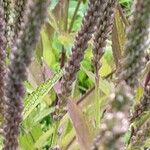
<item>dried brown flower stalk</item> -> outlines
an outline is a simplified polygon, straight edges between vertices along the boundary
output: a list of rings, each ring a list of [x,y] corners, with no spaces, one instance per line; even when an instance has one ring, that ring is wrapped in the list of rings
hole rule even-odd
[[[150,14],[149,12],[150,0],[135,0],[135,1],[132,14],[130,18],[130,23],[132,24],[128,27],[127,32],[127,40],[125,48],[126,49],[125,54],[125,58],[123,62],[123,70],[121,75],[122,79],[126,81],[126,82],[129,86],[134,87],[137,85],[137,79],[140,73],[144,66],[144,53],[150,44],[150,32],[149,28],[150,24]]]
[[[83,59],[84,55],[84,51],[85,51],[88,45],[88,42],[91,38],[92,34],[95,30],[95,26],[99,17],[100,17],[103,12],[104,8],[105,8],[106,2],[105,0],[90,0],[89,3],[88,9],[86,13],[82,22],[81,29],[76,36],[74,44],[72,48],[72,54],[70,58],[70,59],[65,67],[65,72],[62,78],[61,85],[62,83],[62,92],[60,96],[62,102],[59,103],[65,103],[66,97],[67,99],[69,95],[70,97],[72,83],[75,81],[77,72],[79,71],[80,67],[80,63]]]
[[[94,46],[93,53],[94,57],[93,60],[93,64],[95,69],[96,79],[96,83],[99,84],[99,70],[101,66],[100,64],[100,60],[103,55],[104,51],[105,46],[106,48],[107,41],[105,40],[107,40],[109,35],[112,30],[113,23],[114,17],[114,13],[115,7],[117,3],[117,0],[106,0],[107,4],[107,7],[102,7],[105,8],[104,10],[99,13],[101,13],[99,18],[98,19],[98,23],[96,27],[96,31],[94,37]]]
[[[3,0],[4,13],[5,27],[5,35],[7,44],[9,44],[10,40],[11,42],[12,34],[11,36],[12,32],[11,33],[12,29],[12,24],[11,20],[12,6],[12,0]]]
[[[14,37],[17,37],[19,32],[21,29],[21,23],[23,22],[24,18],[24,13],[26,8],[27,2],[27,0],[14,0],[14,15],[15,13],[14,20]]]
[[[61,85],[62,92],[59,95],[59,102],[57,108],[56,106],[56,111],[54,117],[58,118],[56,119],[63,117],[66,110],[62,110],[65,105],[67,101],[67,98],[70,96],[72,88],[72,85],[76,78],[76,75],[80,68],[80,64],[83,59],[85,50],[86,50],[88,46],[88,42],[91,38],[93,33],[94,33],[98,18],[100,18],[104,11],[107,3],[106,0],[94,0],[96,1],[90,0],[89,2],[87,11],[83,18],[81,28],[77,35],[76,35],[73,47],[72,48],[72,53],[70,59],[67,63],[64,70],[65,72],[62,78]]]
[[[27,76],[26,75],[26,70],[31,61],[32,53],[38,40],[41,27],[45,19],[49,2],[47,1],[49,0],[38,0],[34,1],[28,1],[30,2],[28,8],[28,9],[25,15],[25,20],[21,27],[25,30],[21,31],[13,47],[10,59],[10,64],[8,68],[8,71],[6,83],[6,96],[4,111],[4,116],[5,120],[4,127],[4,145],[3,150],[17,150],[18,146],[18,141],[19,129],[20,123],[22,119],[22,115],[21,117],[23,107],[22,104],[22,100],[24,96],[24,90],[23,81],[25,81]]]
[[[4,26],[5,28],[4,14],[3,5],[2,7],[3,3],[1,1],[0,4],[0,117],[2,117],[1,115],[3,114],[3,110],[4,94],[4,90],[5,74],[5,59],[6,55],[5,50],[5,45],[6,41],[5,36],[5,31]]]

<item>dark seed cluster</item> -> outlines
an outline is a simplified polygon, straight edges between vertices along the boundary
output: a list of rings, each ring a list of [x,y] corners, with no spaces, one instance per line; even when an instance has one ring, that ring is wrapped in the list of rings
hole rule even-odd
[[[14,2],[14,29],[13,27],[14,31],[14,37],[16,37],[17,37],[19,32],[21,29],[21,24],[24,20],[24,14],[26,9],[27,1],[28,0],[18,0],[20,1],[16,0]],[[17,38],[13,38],[15,39]]]
[[[7,44],[10,43],[12,36],[12,31],[11,33],[12,29],[12,23],[11,19],[12,7],[12,0],[3,0],[4,15],[5,25],[5,35],[7,43]]]
[[[0,4],[0,115],[1,113],[0,117],[3,117],[1,116],[2,114],[3,105],[4,99],[4,91],[5,87],[4,89],[5,83],[4,85],[5,79],[5,72],[6,74],[5,69],[6,69],[5,64],[5,59],[6,55],[5,48],[6,41],[5,36],[5,31],[4,26],[5,28],[4,13],[3,6],[1,5],[3,5],[1,1]]]
[[[72,53],[70,59],[67,63],[65,67],[65,72],[62,78],[61,83],[62,92],[59,96],[60,100],[59,100],[58,108],[55,109],[63,112],[62,115],[59,111],[59,116],[63,116],[63,113],[67,112],[64,110],[59,110],[60,108],[59,106],[64,107],[68,97],[70,96],[72,88],[72,85],[76,78],[76,75],[80,68],[80,64],[83,59],[85,50],[87,49],[88,45],[88,41],[92,38],[92,34],[95,32],[99,32],[95,35],[95,45],[97,45],[93,53],[94,53],[95,61],[98,62],[96,59],[100,56],[97,56],[97,49],[99,49],[98,51],[100,51],[102,45],[102,48],[106,46],[105,43],[106,38],[107,40],[107,34],[108,36],[110,29],[111,31],[111,27],[109,27],[108,26],[112,24],[112,19],[108,18],[112,15],[112,18],[113,18],[114,7],[116,2],[115,0],[114,1],[102,0],[96,0],[94,1],[90,0],[89,3],[87,11],[84,17],[82,22],[81,29],[76,36],[74,44],[72,48]],[[96,40],[100,40],[97,43]],[[111,19],[110,20],[110,21],[107,20]],[[108,33],[104,33],[107,32],[109,32]],[[103,36],[102,37],[102,38],[99,37]],[[95,62],[94,65],[96,65]]]
[[[150,15],[149,11],[150,1],[148,0],[139,0],[141,1],[136,0],[133,7],[133,11],[131,16],[130,19],[130,25],[127,30],[127,38],[125,56],[123,63],[122,78],[123,79],[124,79],[129,86],[134,87],[137,85],[137,79],[140,73],[140,72],[144,67],[144,60],[145,62],[144,54],[150,44],[149,32],[150,20]]]
[[[98,76],[98,72],[101,66],[100,64],[100,60],[104,53],[104,48],[106,47],[107,41],[109,34],[112,30],[115,7],[116,3],[117,5],[117,0],[106,0],[104,4],[102,2],[101,5],[106,5],[106,6],[101,8],[103,8],[100,13],[100,17],[98,19],[98,23],[96,27],[96,31],[94,37],[94,42],[93,57],[94,55],[93,61],[93,65],[95,69],[96,79],[99,75]],[[98,80],[98,78],[97,80],[96,82],[100,82]]]
[[[101,8],[103,11],[104,4],[107,3],[103,0],[90,0],[87,12],[86,13],[82,22],[81,29],[78,33],[75,38],[74,44],[72,48],[72,53],[70,59],[66,65],[65,68],[65,72],[62,78],[61,84],[62,86],[62,93],[60,96],[62,101],[64,102],[69,95],[70,97],[72,87],[72,83],[75,81],[77,72],[78,72],[80,68],[80,64],[83,59],[85,50],[87,49],[88,45],[88,41],[90,40],[95,29],[95,26],[97,22],[97,20],[101,15],[102,11],[100,14]]]
[[[0,2],[0,113],[3,114],[4,119],[3,128],[4,145],[3,150],[17,150],[19,146],[18,139],[20,128],[20,124],[22,120],[23,100],[25,93],[24,82],[27,78],[27,69],[31,61],[33,52],[39,37],[40,31],[46,17],[49,4],[49,0],[12,0],[4,0]],[[145,82],[145,90],[139,104],[136,105],[130,119],[129,118],[130,107],[133,97],[134,90],[138,82],[138,79],[140,72],[144,67],[145,50],[147,49],[150,43],[149,33],[150,19],[149,6],[150,8],[150,0],[135,0],[133,11],[130,18],[130,24],[127,30],[127,41],[125,47],[126,51],[125,52],[123,61],[121,64],[122,70],[120,71],[119,82],[120,82],[115,90],[115,93],[110,96],[109,103],[101,122],[100,131],[93,141],[91,148],[92,150],[105,149],[114,149],[125,150],[125,145],[123,136],[128,129],[130,124],[140,117],[143,112],[148,111],[150,104],[150,88],[149,83],[150,77],[149,72]],[[59,100],[56,110],[55,115],[61,118],[67,111],[65,108],[67,101],[71,95],[72,85],[80,68],[80,64],[84,57],[84,53],[88,46],[88,43],[91,39],[93,34],[94,38],[93,58],[92,61],[95,71],[96,77],[96,83],[99,83],[99,70],[101,66],[100,61],[104,53],[108,38],[112,30],[115,9],[118,2],[117,0],[89,0],[88,8],[82,21],[81,29],[77,34],[72,49],[72,53],[64,68],[64,73],[61,82],[61,92],[58,96]],[[141,147],[146,139],[146,138],[150,136],[150,122],[144,124],[141,128],[133,130],[130,141],[132,146],[137,146]],[[11,49],[10,56],[10,61],[7,68],[5,62],[6,60],[5,55],[7,47]],[[14,12],[14,17],[11,16]],[[57,146],[56,149],[60,149]]]
[[[26,70],[31,61],[32,53],[38,40],[41,27],[45,19],[47,13],[48,1],[46,0],[38,0],[36,1],[29,1],[28,10],[25,15],[26,17],[24,23],[20,26],[25,30],[20,32],[15,44],[13,47],[10,58],[10,64],[8,68],[8,71],[6,83],[6,98],[4,104],[4,116],[5,120],[4,125],[4,146],[3,150],[16,150],[18,147],[18,141],[19,129],[20,123],[22,119],[22,115],[21,117],[23,107],[22,102],[22,101],[24,94],[24,88],[23,81],[26,80],[27,75],[26,74]]]

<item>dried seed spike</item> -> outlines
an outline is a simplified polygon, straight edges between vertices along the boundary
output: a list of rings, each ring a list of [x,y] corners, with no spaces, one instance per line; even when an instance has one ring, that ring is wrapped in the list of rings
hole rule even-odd
[[[4,13],[5,25],[5,35],[7,44],[9,44],[9,42],[11,41],[12,35],[12,31],[11,33],[12,29],[12,22],[11,18],[12,8],[12,0],[3,0]]]
[[[150,44],[150,28],[149,30],[150,22],[150,14],[149,12],[150,0],[135,0],[132,16],[130,17],[130,21],[131,25],[128,27],[127,32],[127,41],[125,47],[126,51],[125,54],[125,58],[123,62],[122,61],[123,68],[121,76],[121,79],[125,80],[128,85],[132,87],[135,87],[137,84],[137,79],[140,73],[144,66],[144,52],[148,47]]]
[[[72,48],[72,54],[70,58],[70,59],[65,66],[65,72],[62,78],[61,85],[62,91],[63,92],[59,94],[60,101],[59,99],[58,107],[55,112],[55,116],[60,116],[58,115],[66,104],[66,101],[68,97],[69,97],[71,93],[72,85],[76,78],[76,75],[80,68],[80,64],[83,59],[85,50],[88,46],[88,42],[91,38],[93,33],[94,33],[98,18],[100,18],[103,13],[103,11],[105,8],[107,4],[108,3],[104,0],[89,0],[88,8],[86,13],[83,18],[81,28],[77,35],[76,35],[74,44]],[[64,114],[60,115],[63,116],[63,115]]]
[[[3,116],[3,110],[4,94],[4,88],[5,84],[4,86],[5,76],[5,56],[6,58],[5,47],[6,42],[5,35],[5,28],[4,30],[5,25],[4,16],[4,12],[2,4],[2,2],[0,2],[0,118],[2,114]]]
[[[21,29],[21,24],[24,20],[24,13],[26,9],[27,4],[27,0],[14,0],[14,36],[13,34],[14,38],[13,40],[15,41],[16,37],[18,37],[18,34]]]
[[[12,50],[12,52],[10,58],[10,64],[8,68],[8,71],[6,83],[6,97],[4,105],[4,116],[5,120],[4,125],[3,131],[4,129],[4,145],[3,150],[17,150],[18,148],[18,139],[20,122],[22,121],[22,111],[23,107],[22,100],[24,96],[24,88],[23,83],[27,76],[26,75],[26,70],[31,61],[32,54],[39,37],[41,27],[44,22],[47,12],[47,10],[49,2],[48,0],[38,0],[34,1],[29,1],[29,4],[28,9],[25,16],[25,22],[21,26],[25,29],[21,32],[20,32],[18,37]]]
[[[104,52],[104,48],[105,48],[107,43],[106,40],[107,40],[109,35],[112,30],[112,28],[114,17],[114,13],[115,7],[117,3],[117,0],[106,0],[105,4],[106,3],[107,3],[107,7],[102,7],[105,8],[102,12],[104,12],[100,15],[102,16],[98,19],[98,21],[95,34],[94,37],[94,43],[93,54],[94,56],[92,62],[93,60],[93,65],[95,69],[96,79],[95,79],[97,84],[99,84],[99,70],[101,66],[99,60],[100,62],[101,57],[102,57]]]
[[[100,62],[99,62],[101,58],[102,57],[104,52],[104,48],[106,47],[106,41],[108,38],[110,31],[111,33],[113,22],[114,14],[114,10],[117,3],[117,1],[115,0],[108,0],[107,2],[107,6],[103,12],[103,13],[99,19],[97,24],[97,28],[94,36],[94,46],[93,53],[94,57],[92,61],[95,69],[96,77],[96,82],[98,85],[99,81],[99,76],[98,72],[100,68]],[[102,129],[104,130],[98,134],[94,140],[92,146],[91,145],[91,150],[98,150],[99,144],[100,141],[103,136],[104,134],[105,136],[106,129]]]
[[[88,42],[91,38],[92,35],[95,30],[95,26],[97,22],[97,19],[103,14],[102,10],[103,11],[106,4],[106,1],[104,0],[90,0],[89,3],[87,11],[84,17],[82,22],[81,29],[76,36],[74,44],[72,48],[72,54],[70,58],[70,59],[65,67],[65,72],[63,77],[62,78],[62,83],[61,81],[62,87],[62,93],[60,96],[62,100],[62,103],[66,103],[64,102],[68,96],[70,96],[72,83],[73,83],[76,77],[76,75],[80,68],[80,63],[83,59],[84,55],[84,52],[88,46]],[[69,85],[71,86],[66,86]]]

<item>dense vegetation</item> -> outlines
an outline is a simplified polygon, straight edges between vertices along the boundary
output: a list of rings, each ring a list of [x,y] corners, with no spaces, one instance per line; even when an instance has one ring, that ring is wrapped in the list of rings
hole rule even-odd
[[[50,0],[4,0],[0,2],[0,136],[0,149],[7,150],[78,150],[144,150],[150,148],[150,52],[149,48],[150,42],[150,0]]]

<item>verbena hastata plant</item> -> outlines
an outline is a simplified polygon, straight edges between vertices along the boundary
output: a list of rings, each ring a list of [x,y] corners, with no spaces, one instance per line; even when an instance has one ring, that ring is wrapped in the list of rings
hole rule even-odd
[[[52,80],[49,79],[42,84],[26,98],[25,110],[23,112],[23,101],[25,93],[24,81],[27,81],[27,70],[32,58],[33,51],[36,47],[42,26],[48,13],[49,0],[5,0],[0,2],[0,113],[2,114],[3,138],[3,150],[17,150],[26,138],[23,138],[24,132],[29,134],[34,146],[22,149],[42,149],[44,144],[46,149],[58,144],[54,149],[68,149],[77,139],[81,150],[95,150],[102,149],[122,150],[126,149],[131,150],[135,150],[145,146],[145,142],[150,138],[150,131],[149,122],[150,114],[149,110],[150,104],[150,70],[146,74],[145,84],[141,88],[140,74],[148,63],[149,59],[146,60],[146,52],[150,43],[150,14],[149,12],[150,0],[134,0],[131,15],[129,19],[127,30],[125,49],[122,59],[119,63],[120,70],[115,71],[120,73],[116,87],[110,92],[106,89],[109,82],[113,83],[110,78],[109,81],[101,79],[100,70],[103,66],[102,59],[107,48],[108,43],[110,43],[110,34],[112,33],[114,20],[117,9],[120,1],[114,0],[89,0],[87,9],[81,23],[81,26],[75,38],[69,59],[60,73],[56,74]],[[88,75],[95,78],[95,86],[77,101],[77,105],[72,103],[72,94],[74,81],[78,80],[77,74],[81,69],[81,64],[84,59],[89,43],[92,43],[92,50],[91,65],[94,69]],[[91,120],[91,130],[87,129],[86,121],[82,117],[82,113],[78,106],[95,88],[97,94],[97,98],[92,98],[90,105],[84,112],[90,114],[95,109],[95,100],[102,110],[97,110],[102,113],[98,120],[95,113],[92,117],[85,117]],[[60,80],[61,74],[60,88],[56,85],[60,91],[55,90],[58,97],[58,102],[52,103],[54,110],[48,107],[45,111],[40,111],[44,106],[38,100],[40,96],[41,100],[49,91],[52,86],[52,81]],[[52,26],[57,30],[55,36],[61,32],[58,28],[59,21],[56,21],[55,14],[62,16],[64,5],[66,9],[65,20],[67,24],[69,13],[69,0],[63,1],[59,0],[55,12],[50,12],[49,17],[53,21]],[[48,24],[52,22],[48,21],[41,33],[42,44],[46,41],[46,47],[49,42],[52,46],[50,34],[47,39],[45,34],[50,33]],[[32,122],[37,132],[42,128],[42,135],[35,138],[31,130],[26,130],[25,128],[29,122]],[[82,1],[78,0],[72,21],[69,29],[65,24],[65,32],[70,33],[72,29],[74,20]],[[68,124],[62,125],[65,121],[66,106],[68,106],[70,117],[76,133],[75,136],[70,122],[67,119]],[[45,79],[45,73],[51,74],[51,70],[46,66],[46,71],[41,72]],[[36,118],[32,117],[33,111],[38,109]],[[140,87],[141,90],[138,103],[136,99]],[[106,102],[103,106],[103,101],[100,97],[105,95]],[[62,143],[63,131],[68,133],[64,133],[67,137]],[[8,64],[6,64],[6,51],[9,55]],[[49,116],[43,122],[41,121],[42,116]],[[35,124],[36,120],[40,120],[37,127]],[[20,135],[20,129],[25,130]],[[66,145],[66,139],[71,140]],[[28,120],[31,114],[32,121]],[[92,111],[87,112],[91,106]],[[91,131],[91,137],[87,134]],[[125,20],[125,15],[121,17]],[[57,2],[52,1],[53,5]],[[46,29],[46,33],[42,32]],[[57,117],[57,121],[53,118]],[[83,131],[87,131],[86,135]],[[60,10],[61,13],[56,13]],[[120,14],[123,14],[120,9]],[[63,23],[60,19],[60,24]],[[108,76],[103,78],[108,79]],[[28,140],[25,145],[29,143]],[[89,148],[85,146],[90,145]],[[19,137],[21,137],[18,143]]]
[[[15,7],[16,11],[15,26],[14,33],[16,37],[14,43],[11,48],[10,59],[10,64],[8,65],[6,79],[6,83],[5,87],[3,81],[4,76],[4,53],[6,45],[5,46],[4,37],[9,37],[9,30],[10,10],[11,1],[7,1],[1,2],[1,29],[0,31],[2,36],[1,35],[2,40],[1,49],[1,61],[3,61],[1,67],[1,79],[3,82],[1,84],[5,93],[5,98],[3,95],[3,91],[1,91],[1,100],[3,104],[4,108],[4,113],[3,111],[4,117],[3,133],[4,139],[4,145],[3,150],[14,150],[18,149],[18,140],[20,125],[22,118],[23,101],[24,93],[24,87],[23,83],[27,77],[26,72],[27,68],[31,61],[33,51],[38,40],[41,27],[46,17],[49,0],[42,0],[30,1],[26,1],[28,7],[24,13],[22,8],[25,7],[25,3],[23,2],[17,5],[18,9]],[[6,24],[5,31],[3,25],[4,21]],[[7,38],[6,38],[8,40],[12,40]],[[3,33],[5,32],[5,36]]]

